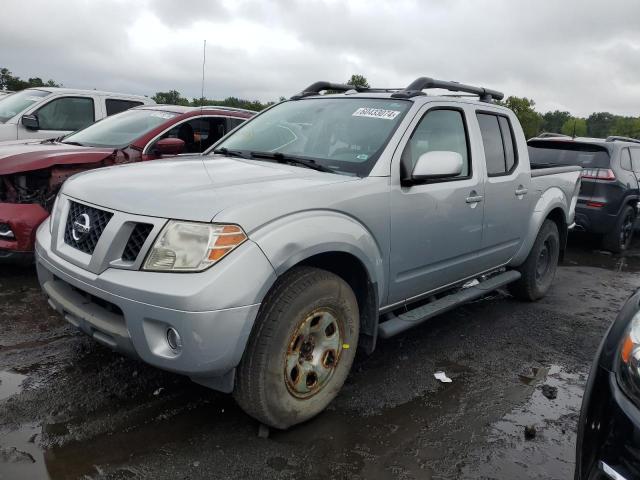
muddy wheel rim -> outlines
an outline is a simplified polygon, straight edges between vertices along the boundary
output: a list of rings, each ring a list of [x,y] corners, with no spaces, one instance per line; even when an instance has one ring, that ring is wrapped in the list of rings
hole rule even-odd
[[[287,387],[290,393],[299,398],[308,398],[320,392],[328,383],[332,377],[339,363],[343,345],[343,334],[341,324],[335,314],[325,309],[319,309],[312,312],[299,322],[290,338],[284,362],[284,374]]]
[[[628,213],[624,220],[623,226],[622,226],[620,234],[620,246],[624,248],[627,246],[631,237],[633,229],[633,215]]]

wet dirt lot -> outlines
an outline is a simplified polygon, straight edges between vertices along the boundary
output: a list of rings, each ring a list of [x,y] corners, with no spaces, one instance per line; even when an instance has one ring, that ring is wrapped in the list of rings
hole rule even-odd
[[[548,296],[536,304],[520,303],[501,292],[453,311],[402,335],[381,343],[372,357],[359,357],[341,394],[324,415],[286,432],[272,432],[268,440],[257,437],[258,425],[239,410],[230,397],[202,388],[179,376],[164,373],[114,353],[76,332],[49,309],[39,291],[33,269],[0,266],[0,479],[143,478],[285,478],[447,479],[454,478],[538,479],[572,479],[576,428],[583,386],[600,339],[625,299],[640,285],[640,241],[622,258],[602,252],[587,238],[573,236],[567,257]],[[432,373],[443,369],[453,383],[438,383]],[[535,438],[525,439],[525,426],[535,426]],[[549,387],[557,387],[557,398],[547,399]]]

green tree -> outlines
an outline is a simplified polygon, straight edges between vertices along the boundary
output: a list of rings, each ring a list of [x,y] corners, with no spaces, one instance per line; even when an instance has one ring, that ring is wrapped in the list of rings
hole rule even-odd
[[[157,92],[152,98],[156,103],[161,104],[177,105],[188,106],[189,102],[188,99],[182,97],[180,93],[176,90],[172,90],[165,92]]]
[[[559,133],[566,122],[572,118],[570,112],[564,111],[555,110],[555,111],[543,114],[543,124],[542,129],[548,132]]]
[[[351,85],[355,87],[367,88],[371,88],[366,78],[362,75],[357,74],[353,74],[350,79],[346,82],[347,85]]]
[[[603,138],[609,135],[613,130],[616,119],[614,115],[608,112],[594,112],[587,119],[587,133],[590,137]]]
[[[583,137],[587,135],[587,124],[586,119],[582,118],[571,117],[566,120],[559,131],[559,132],[563,134],[572,136]]]
[[[0,90],[6,90],[17,91],[32,87],[41,87],[45,86],[54,87],[59,87],[61,85],[50,79],[45,83],[40,77],[30,78],[26,81],[17,76],[13,75],[11,71],[7,68],[0,68]]]
[[[535,103],[533,100],[525,97],[521,97],[509,96],[503,104],[512,110],[516,115],[522,126],[526,138],[528,139],[533,137],[540,133],[543,125],[543,116],[534,109]]]
[[[616,135],[629,137],[634,138],[640,138],[640,118],[636,117],[627,117],[617,116],[614,121],[613,128],[607,133],[610,135]]]

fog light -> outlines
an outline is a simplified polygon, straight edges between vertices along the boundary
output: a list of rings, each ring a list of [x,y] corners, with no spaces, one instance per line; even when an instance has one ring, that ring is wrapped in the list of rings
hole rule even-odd
[[[169,328],[167,331],[167,341],[171,349],[175,351],[179,351],[182,347],[182,341],[180,336],[178,332],[173,328]]]
[[[0,223],[0,239],[11,240],[15,240],[15,235],[8,223]]]

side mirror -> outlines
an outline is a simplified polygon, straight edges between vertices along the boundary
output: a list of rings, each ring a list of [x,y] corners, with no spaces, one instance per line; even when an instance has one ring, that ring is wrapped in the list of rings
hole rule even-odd
[[[430,151],[421,155],[418,159],[414,167],[411,177],[412,181],[420,181],[458,176],[462,173],[463,165],[463,158],[459,153],[450,151]]]
[[[29,115],[23,115],[21,119],[22,124],[28,129],[31,130],[39,130],[39,122],[38,118],[36,114],[33,114]]]
[[[156,143],[154,147],[154,151],[162,155],[177,155],[183,152],[185,147],[185,143],[183,140],[176,138],[165,138],[160,140]]]

